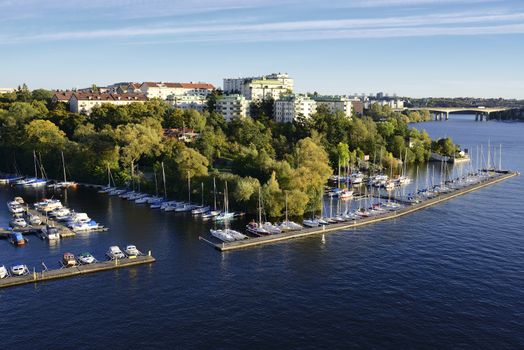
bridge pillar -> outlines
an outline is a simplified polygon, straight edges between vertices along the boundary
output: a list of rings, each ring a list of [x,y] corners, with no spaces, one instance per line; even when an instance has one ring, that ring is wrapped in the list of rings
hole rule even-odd
[[[475,121],[479,121],[479,113],[476,112],[475,115]]]
[[[446,112],[445,116],[445,120],[449,120],[449,112]]]

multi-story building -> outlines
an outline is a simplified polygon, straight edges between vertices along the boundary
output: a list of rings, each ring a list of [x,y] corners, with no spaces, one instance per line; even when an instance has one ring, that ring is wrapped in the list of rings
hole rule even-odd
[[[364,102],[364,108],[367,109],[371,108],[372,105],[376,103],[382,106],[386,106],[386,105],[392,108],[393,109],[403,109],[404,107],[404,101],[399,99],[384,99],[382,100],[368,100]]]
[[[175,95],[171,95],[167,98],[166,102],[176,109],[193,109],[198,111],[203,112],[206,105],[206,98],[202,96],[192,95],[183,95],[179,96]]]
[[[316,103],[317,107],[324,106],[331,113],[340,112],[344,113],[345,117],[351,118],[352,114],[352,104],[351,100],[344,96],[322,96],[313,96],[312,98]]]
[[[145,94],[149,98],[158,98],[163,100],[167,100],[169,96],[175,95],[176,96],[188,95],[197,96],[202,96],[204,97],[210,94],[214,88],[213,84],[203,83],[182,83],[160,82],[144,82],[140,87],[141,92]]]
[[[51,99],[51,101],[54,105],[55,104],[59,102],[62,102],[67,104],[74,93],[73,91],[62,91],[56,90]]]
[[[216,110],[223,115],[224,119],[228,122],[236,118],[244,118],[248,116],[249,112],[249,102],[244,96],[237,94],[231,95],[224,95],[218,98],[216,104]]]
[[[275,100],[274,105],[274,117],[277,122],[291,122],[300,116],[302,116],[306,118],[310,118],[316,111],[317,104],[316,101],[307,96],[303,95],[287,95]]]
[[[225,78],[223,84],[224,93],[229,94],[242,94],[246,99],[251,100],[278,99],[279,97],[293,92],[294,84],[294,80],[286,73],[275,73],[265,76],[241,78]]]
[[[0,94],[9,93],[11,93],[16,91],[16,89],[12,88],[0,88]]]
[[[71,112],[78,113],[90,114],[92,110],[95,106],[99,106],[105,103],[119,106],[134,103],[142,103],[148,100],[144,94],[123,94],[101,93],[79,92],[74,92],[69,100],[69,107]]]

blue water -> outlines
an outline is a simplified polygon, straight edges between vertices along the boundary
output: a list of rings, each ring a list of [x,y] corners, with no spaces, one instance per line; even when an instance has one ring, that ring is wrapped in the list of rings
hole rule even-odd
[[[42,260],[53,267],[65,251],[77,253],[89,251],[101,259],[109,245],[133,243],[144,251],[151,250],[158,261],[152,265],[0,290],[0,322],[3,332],[0,349],[82,349],[107,347],[180,348],[363,348],[482,348],[489,349],[524,348],[524,194],[523,177],[518,177],[397,220],[350,231],[326,235],[324,244],[319,236],[229,253],[221,254],[198,240],[199,235],[208,230],[209,226],[179,214],[163,213],[85,189],[71,190],[63,200],[111,228],[110,232],[96,233],[63,240],[55,247],[30,235],[27,247],[15,248],[6,241],[0,241],[0,264],[10,265],[19,261],[38,268]],[[426,129],[432,137],[449,136],[462,145],[503,144],[503,166],[524,171],[524,124],[491,122],[480,123],[467,116],[453,117],[448,121],[419,124],[414,127]],[[4,188],[0,193],[0,203],[4,203],[16,193]],[[0,209],[0,226],[6,226],[9,220],[6,209]],[[29,202],[42,195],[34,192],[22,193]]]

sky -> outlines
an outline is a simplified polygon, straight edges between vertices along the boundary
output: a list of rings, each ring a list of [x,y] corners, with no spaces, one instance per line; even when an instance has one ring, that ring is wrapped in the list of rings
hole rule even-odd
[[[524,0],[518,0],[245,0],[0,0],[0,87],[15,87],[25,82],[31,88],[63,89],[89,86],[94,83],[100,86],[123,81],[171,81],[176,82],[205,81],[221,88],[223,77],[255,76],[277,72],[286,72],[294,78],[297,92],[318,92],[324,94],[385,93],[416,97],[499,97],[524,99]]]

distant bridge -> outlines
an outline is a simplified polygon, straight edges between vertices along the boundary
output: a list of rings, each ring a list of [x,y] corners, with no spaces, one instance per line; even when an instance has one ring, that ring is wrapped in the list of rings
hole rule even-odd
[[[491,113],[506,111],[512,108],[500,107],[437,107],[426,107],[424,108],[407,108],[404,110],[414,111],[427,110],[434,115],[434,120],[449,120],[449,113],[475,113],[475,120],[478,121],[488,120]]]

